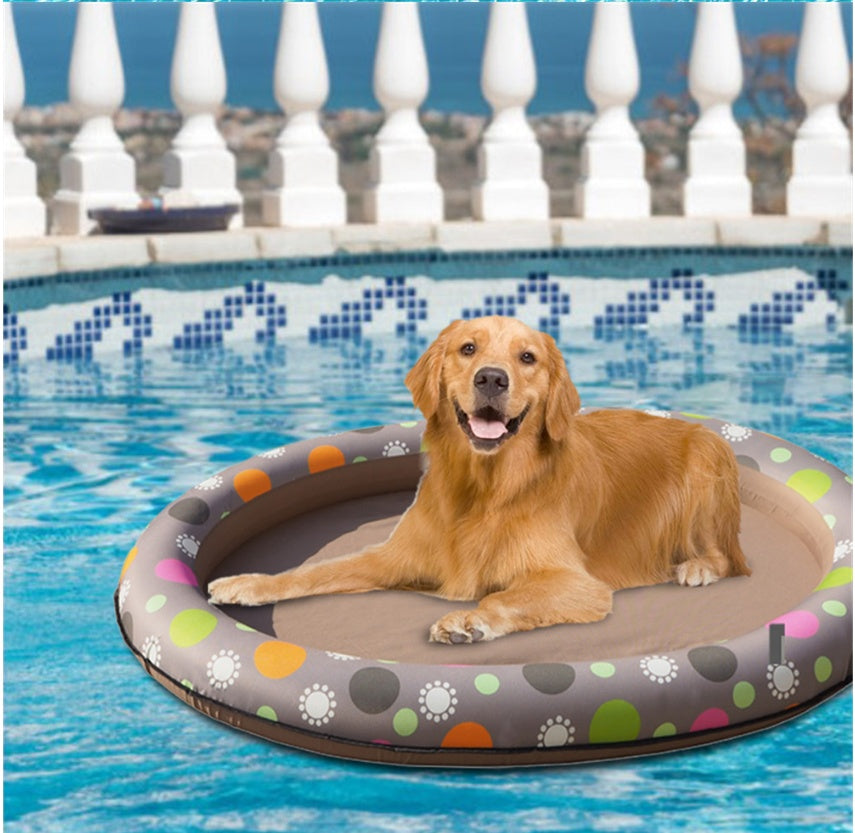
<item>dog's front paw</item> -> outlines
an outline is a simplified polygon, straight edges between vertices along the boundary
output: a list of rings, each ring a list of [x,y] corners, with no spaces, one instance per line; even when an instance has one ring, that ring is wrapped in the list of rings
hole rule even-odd
[[[430,641],[448,644],[462,644],[493,640],[501,634],[495,632],[477,611],[457,611],[440,618],[430,629]]]
[[[710,565],[698,559],[693,559],[677,565],[675,571],[675,579],[678,584],[691,587],[706,586],[715,582],[722,576]]]
[[[256,606],[268,603],[270,600],[265,592],[270,582],[271,577],[263,574],[245,574],[213,580],[208,586],[209,600],[214,605],[232,604],[246,606]]]

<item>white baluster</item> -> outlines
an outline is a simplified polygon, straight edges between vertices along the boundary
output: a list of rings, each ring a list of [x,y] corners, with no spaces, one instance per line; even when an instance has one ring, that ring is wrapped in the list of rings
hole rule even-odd
[[[600,2],[595,4],[594,17],[586,63],[585,86],[587,94],[596,106],[596,119],[587,132],[582,154],[582,181],[576,191],[577,210],[582,217],[607,218],[645,217],[650,215],[650,188],[644,177],[644,149],[629,116],[629,105],[639,91],[639,66],[632,29],[629,2]]]
[[[549,219],[549,196],[546,184],[542,177],[542,154],[534,133],[525,117],[525,107],[534,95],[536,87],[536,66],[528,27],[525,2],[493,2],[491,6],[482,67],[481,85],[483,94],[493,109],[492,119],[484,133],[478,151],[479,182],[472,191],[473,212],[476,218],[486,220],[526,220]]]
[[[700,108],[700,117],[690,133],[688,151],[688,175],[684,190],[684,213],[688,216],[746,216],[751,214],[751,187],[745,172],[745,146],[743,136],[732,114],[732,103],[740,93],[743,81],[742,65],[733,6],[732,2],[704,2],[696,4],[696,21],[689,65],[689,89]]]
[[[124,98],[124,76],[111,3],[79,3],[69,73],[69,99],[84,120],[67,153],[60,160],[60,188],[52,201],[53,231],[62,234],[86,234],[96,226],[87,216],[88,210],[101,207],[134,207],[140,202],[135,187],[135,164],[133,158],[126,153],[113,125],[112,118]]]
[[[171,95],[184,120],[181,128],[174,138],[171,149],[164,157],[164,183],[162,194],[166,205],[201,205],[242,204],[242,197],[236,187],[236,163],[216,125],[216,116],[225,99],[226,91],[226,74],[217,25],[215,4],[207,2],[185,2],[181,7],[171,72]],[[242,211],[232,217],[229,228],[241,227],[243,223]]]
[[[383,4],[381,23],[374,69],[374,94],[385,110],[385,121],[377,136],[371,152],[371,185],[364,195],[364,212],[370,222],[439,222],[443,216],[443,195],[436,179],[435,153],[418,118],[418,108],[427,96],[429,83],[428,66],[422,36],[417,2],[388,2]]]
[[[277,100],[287,116],[287,121],[269,158],[267,179],[272,188],[265,190],[262,199],[263,223],[275,226],[299,226],[340,225],[346,222],[346,196],[338,181],[338,159],[320,125],[318,112],[328,97],[329,83],[325,51],[315,2],[283,3],[274,75],[274,89]]]
[[[11,3],[5,3],[4,8],[4,36],[5,50],[4,73],[4,223],[3,232],[5,238],[45,235],[45,205],[37,196],[37,178],[35,162],[26,157],[23,147],[14,134],[13,119],[23,106],[25,91],[24,77],[18,49]]]
[[[848,132],[839,115],[838,104],[847,91],[852,78],[839,7],[835,2],[804,3],[804,16],[796,66],[796,87],[807,108],[807,115],[797,133],[793,148],[792,176],[787,187],[787,211],[791,216],[815,216],[824,217],[851,216],[853,195],[852,152]]]

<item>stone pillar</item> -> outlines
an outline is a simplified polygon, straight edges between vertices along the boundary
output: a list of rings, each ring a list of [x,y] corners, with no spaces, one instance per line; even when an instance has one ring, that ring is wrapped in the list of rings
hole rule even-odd
[[[834,2],[804,3],[803,23],[796,65],[796,88],[807,107],[807,115],[797,133],[793,148],[792,176],[787,187],[787,213],[792,216],[833,217],[851,216],[853,193],[852,168],[852,150],[847,130],[839,115],[838,104],[847,91],[852,79],[839,6]]]
[[[340,225],[346,222],[346,196],[338,181],[338,159],[320,125],[319,112],[330,92],[326,56],[315,2],[283,3],[274,75],[274,89],[277,100],[288,119],[269,158],[267,180],[270,187],[262,194],[262,216],[265,225],[302,227]]]
[[[385,2],[383,6],[374,70],[374,94],[385,110],[385,119],[371,152],[371,185],[364,195],[365,217],[371,222],[440,222],[443,217],[443,195],[436,179],[435,153],[418,118],[418,108],[427,96],[429,81],[427,59],[424,48],[419,18],[418,2]]]
[[[491,6],[482,68],[481,85],[483,94],[493,109],[492,119],[484,133],[478,152],[479,181],[472,193],[473,214],[479,220],[544,220],[549,218],[549,195],[547,186],[542,177],[542,155],[534,133],[525,116],[525,107],[534,95],[536,87],[536,67],[527,21],[526,4],[519,2],[493,2]]]
[[[216,125],[216,115],[226,96],[226,75],[217,26],[215,2],[184,2],[181,7],[171,72],[171,95],[184,120],[181,128],[174,138],[170,151],[164,155],[164,176],[162,192],[165,205],[205,205],[242,204],[242,198],[236,187],[236,163]],[[229,228],[236,228],[244,225],[241,211],[233,216]]]
[[[78,3],[69,75],[69,100],[83,118],[83,124],[71,144],[70,151],[60,159],[60,185],[52,204],[52,229],[55,234],[88,234],[97,225],[86,216],[89,209],[105,207],[134,207],[140,202],[135,187],[135,164],[133,158],[125,152],[122,143],[113,126],[112,117],[124,98],[124,76],[111,3]]]
[[[629,105],[639,91],[639,67],[631,23],[629,2],[596,2],[585,72],[586,93],[596,106],[596,119],[587,132],[582,154],[582,179],[576,192],[577,211],[583,218],[636,218],[650,216],[650,189],[644,175],[644,149],[629,116]]]
[[[4,3],[4,38],[5,48],[4,71],[4,182],[3,190],[4,212],[3,238],[41,236],[45,234],[46,215],[44,203],[37,197],[37,177],[35,163],[26,157],[23,147],[14,134],[13,119],[23,105],[25,89],[24,77],[17,43],[11,3]]]
[[[684,212],[686,216],[717,217],[747,216],[751,214],[751,186],[746,174],[744,138],[732,114],[732,103],[740,93],[743,81],[742,64],[732,2],[704,2],[696,4],[696,21],[689,65],[689,91],[700,107],[700,117],[690,133],[688,151],[688,176],[684,188]]]

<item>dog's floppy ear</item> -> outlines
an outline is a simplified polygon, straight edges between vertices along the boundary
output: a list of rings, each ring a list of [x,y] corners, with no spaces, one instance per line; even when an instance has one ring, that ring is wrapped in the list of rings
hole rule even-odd
[[[546,431],[552,440],[559,441],[565,438],[569,430],[572,417],[579,411],[581,404],[579,395],[569,376],[563,356],[551,336],[545,336],[550,372],[550,384],[546,402],[545,423]]]
[[[428,420],[437,412],[439,404],[442,364],[445,355],[448,338],[456,322],[444,329],[427,349],[406,376],[405,383],[412,395],[414,404]]]

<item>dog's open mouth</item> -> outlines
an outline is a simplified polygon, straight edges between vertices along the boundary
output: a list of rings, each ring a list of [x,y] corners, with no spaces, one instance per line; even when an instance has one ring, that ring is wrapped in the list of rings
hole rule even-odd
[[[466,413],[458,404],[454,402],[458,422],[474,447],[481,451],[491,451],[497,448],[508,439],[516,435],[529,410],[528,405],[519,416],[510,419],[492,407],[484,407],[470,414]]]

